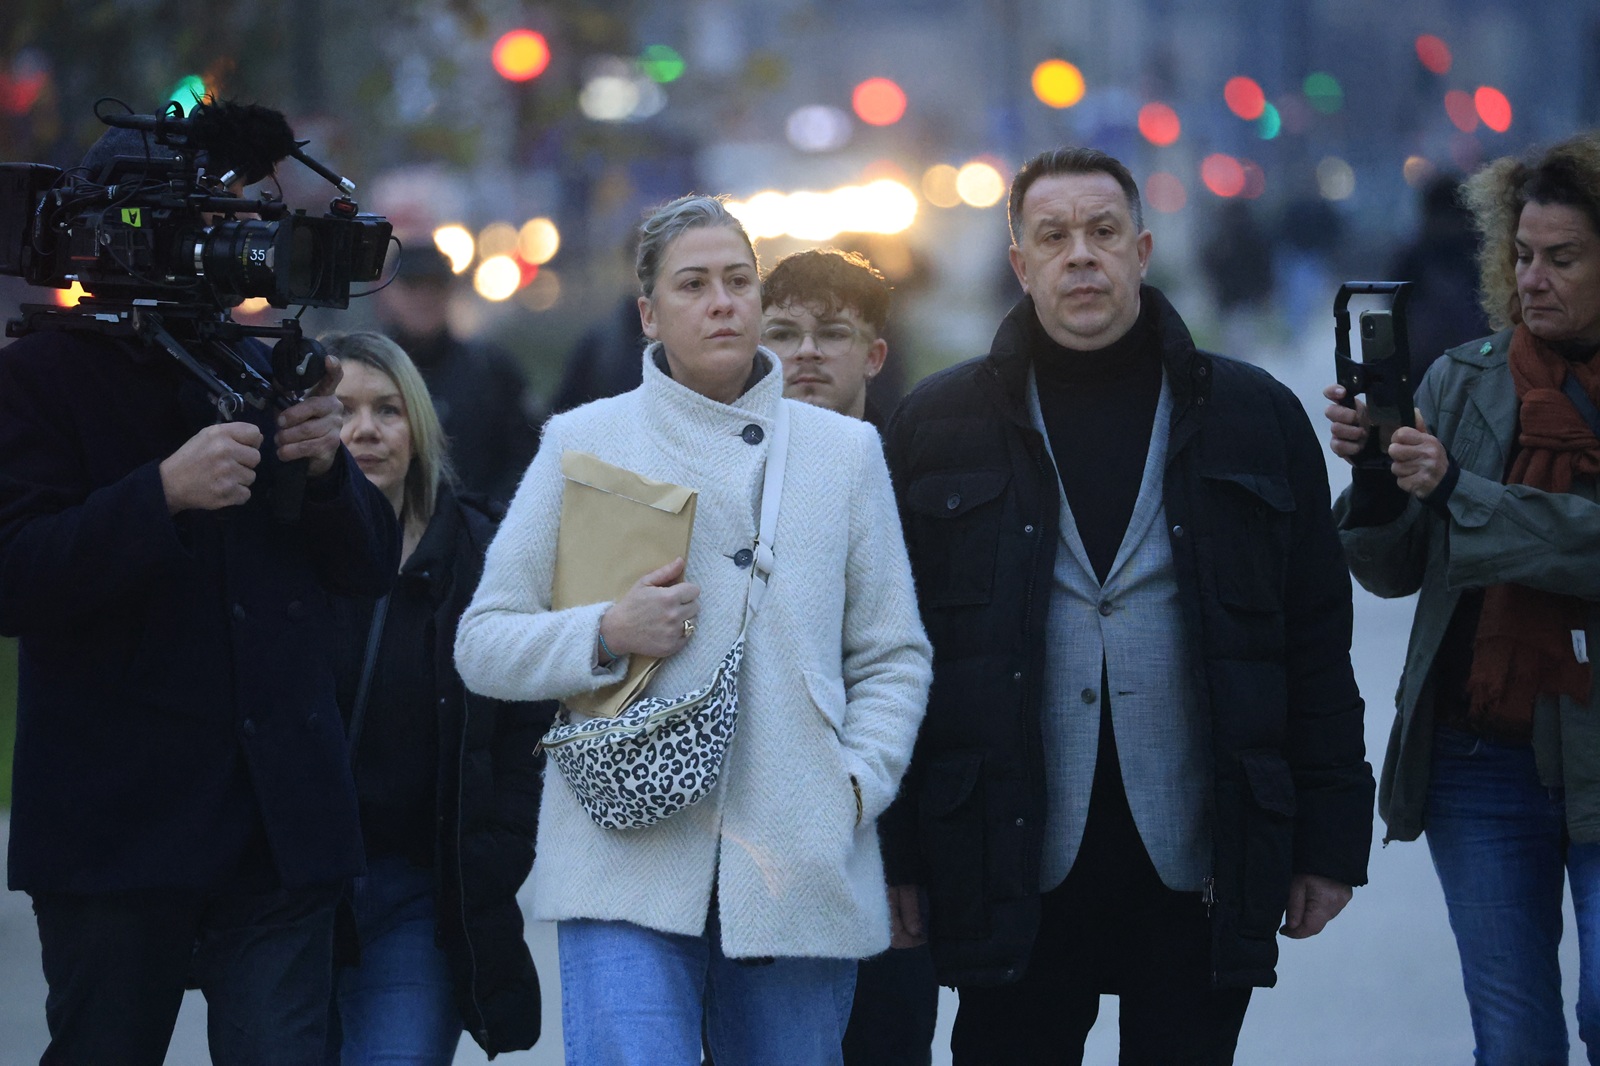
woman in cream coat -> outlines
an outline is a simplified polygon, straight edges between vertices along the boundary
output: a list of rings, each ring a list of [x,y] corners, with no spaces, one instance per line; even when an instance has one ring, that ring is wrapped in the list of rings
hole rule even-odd
[[[853,991],[854,961],[888,946],[889,923],[875,821],[893,797],[913,746],[930,678],[931,651],[919,622],[906,553],[879,440],[869,425],[784,398],[778,360],[757,347],[762,312],[755,254],[742,228],[713,197],[685,197],[661,209],[642,226],[638,263],[641,323],[648,339],[640,389],[554,417],[489,552],[481,586],[461,622],[456,649],[459,670],[470,689],[505,700],[563,698],[620,680],[631,653],[666,656],[646,694],[674,696],[705,684],[741,629],[765,463],[779,404],[787,405],[791,433],[769,590],[748,634],[740,681],[740,719],[717,786],[702,801],[646,829],[615,831],[594,824],[558,773],[547,781],[534,874],[536,917],[558,920],[568,1064],[698,1064],[702,1024],[718,1065],[836,1063]],[[560,457],[567,449],[586,452],[650,478],[689,486],[700,492],[689,556],[645,576],[619,601],[552,612],[550,598],[562,492]]]

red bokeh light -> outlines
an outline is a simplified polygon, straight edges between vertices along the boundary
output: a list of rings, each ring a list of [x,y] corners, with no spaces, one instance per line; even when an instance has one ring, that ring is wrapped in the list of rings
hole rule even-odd
[[[1451,51],[1447,44],[1439,37],[1427,34],[1416,37],[1415,47],[1418,58],[1424,68],[1435,74],[1443,75],[1451,69],[1453,59]]]
[[[1265,108],[1266,100],[1263,90],[1255,80],[1245,76],[1235,76],[1227,81],[1224,88],[1224,96],[1226,104],[1233,113],[1243,119],[1252,121],[1260,117]]]
[[[1201,167],[1201,178],[1207,189],[1217,196],[1226,198],[1239,195],[1246,190],[1247,176],[1244,166],[1236,159],[1223,153],[1216,153],[1205,157]]]
[[[1155,172],[1150,175],[1144,186],[1144,201],[1157,212],[1170,214],[1181,210],[1187,203],[1187,193],[1182,181],[1174,175],[1166,172]]]
[[[1497,133],[1503,133],[1507,131],[1512,122],[1512,107],[1507,97],[1499,90],[1490,86],[1483,86],[1476,90],[1473,100],[1476,113],[1487,127]]]
[[[1462,90],[1451,90],[1445,94],[1445,107],[1451,122],[1462,132],[1471,133],[1476,129],[1479,119],[1476,106],[1472,96]]]
[[[1142,135],[1154,145],[1164,147],[1172,144],[1180,137],[1181,125],[1178,115],[1168,104],[1153,102],[1144,105],[1140,110],[1138,116],[1138,127]]]
[[[873,126],[887,126],[899,121],[907,108],[907,99],[903,90],[892,79],[875,77],[863,81],[855,87],[852,97],[852,107],[861,121]]]

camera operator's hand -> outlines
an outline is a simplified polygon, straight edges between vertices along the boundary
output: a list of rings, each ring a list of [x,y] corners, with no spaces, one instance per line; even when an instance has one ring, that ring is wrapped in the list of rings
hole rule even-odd
[[[1450,457],[1440,441],[1430,433],[1420,410],[1415,410],[1415,427],[1401,427],[1393,433],[1388,453],[1392,461],[1391,469],[1399,487],[1419,499],[1426,499],[1442,483],[1450,468]]]
[[[333,394],[343,376],[337,358],[330,356],[326,360],[326,373],[306,398],[278,415],[278,431],[275,438],[277,458],[286,463],[301,459],[309,459],[309,476],[318,477],[329,471],[341,445],[340,434],[343,418],[343,405]]]
[[[160,464],[159,471],[169,513],[174,514],[187,510],[216,510],[245,503],[250,497],[250,486],[256,478],[255,468],[260,461],[261,430],[251,423],[235,422],[208,426],[200,431]]]
[[[1366,447],[1372,427],[1365,405],[1360,399],[1356,400],[1354,408],[1344,406],[1341,402],[1346,394],[1344,387],[1334,383],[1323,390],[1324,397],[1333,402],[1325,409],[1325,416],[1331,424],[1330,437],[1330,450],[1337,456],[1352,463]]]

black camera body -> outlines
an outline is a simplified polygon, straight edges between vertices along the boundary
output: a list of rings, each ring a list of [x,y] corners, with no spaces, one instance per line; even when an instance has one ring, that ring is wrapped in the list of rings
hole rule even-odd
[[[0,164],[0,274],[19,276],[36,286],[66,288],[76,282],[91,296],[115,301],[146,300],[226,308],[250,298],[264,298],[273,306],[348,307],[351,282],[373,282],[380,278],[392,228],[385,218],[361,213],[348,195],[335,198],[323,216],[313,216],[273,199],[248,200],[228,195],[224,174],[207,173],[208,147],[181,116],[118,116],[105,119],[110,125],[143,130],[166,151],[141,157],[118,156],[92,175],[36,164]],[[328,176],[326,170],[305,157],[290,135],[288,151]]]

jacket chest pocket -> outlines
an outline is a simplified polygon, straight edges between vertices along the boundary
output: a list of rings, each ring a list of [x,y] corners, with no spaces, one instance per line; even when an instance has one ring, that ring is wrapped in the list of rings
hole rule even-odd
[[[1207,494],[1205,503],[1211,528],[1209,569],[1218,600],[1227,607],[1248,612],[1275,612],[1283,610],[1283,595],[1296,501],[1287,478],[1276,474],[1205,474],[1201,474]]]
[[[927,474],[910,483],[906,498],[911,527],[912,556],[920,600],[925,607],[937,607],[982,604],[992,599],[1004,491],[1011,475],[1005,470],[979,470]]]

